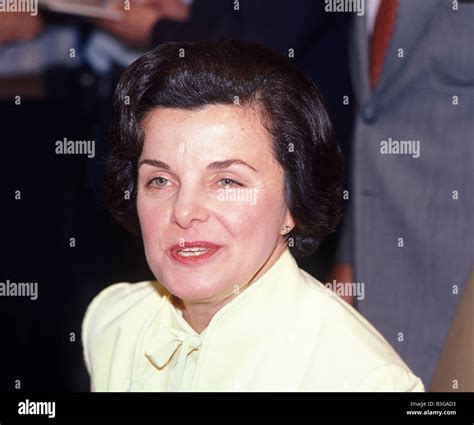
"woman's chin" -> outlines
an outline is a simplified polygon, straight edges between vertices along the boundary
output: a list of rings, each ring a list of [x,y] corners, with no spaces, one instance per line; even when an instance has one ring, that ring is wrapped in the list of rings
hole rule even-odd
[[[165,285],[168,291],[176,297],[182,300],[194,301],[205,300],[210,300],[215,298],[220,291],[218,290],[217,285],[210,284],[208,280],[204,285],[194,284],[189,278],[184,281],[175,281],[170,285]]]

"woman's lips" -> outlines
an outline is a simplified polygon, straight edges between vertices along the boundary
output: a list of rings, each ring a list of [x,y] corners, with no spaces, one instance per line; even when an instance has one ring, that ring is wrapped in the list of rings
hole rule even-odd
[[[186,242],[182,244],[178,244],[173,246],[169,249],[170,254],[172,258],[180,263],[185,264],[195,264],[202,263],[209,260],[222,246],[205,241],[193,241],[191,242]]]

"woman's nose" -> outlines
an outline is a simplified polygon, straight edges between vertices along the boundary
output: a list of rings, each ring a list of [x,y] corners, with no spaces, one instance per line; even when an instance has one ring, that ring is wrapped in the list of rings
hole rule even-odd
[[[209,212],[207,204],[207,197],[205,192],[202,188],[190,187],[183,187],[182,185],[177,194],[173,206],[173,213],[172,215],[175,222],[182,228],[187,228],[193,225],[193,222],[204,222],[208,220],[209,216]]]

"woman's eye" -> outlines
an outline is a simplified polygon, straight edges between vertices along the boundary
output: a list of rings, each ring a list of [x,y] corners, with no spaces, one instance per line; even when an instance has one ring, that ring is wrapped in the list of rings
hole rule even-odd
[[[233,180],[229,178],[224,178],[218,181],[225,187],[229,187],[242,186],[242,185],[234,180]]]
[[[149,185],[151,185],[159,187],[165,187],[169,181],[169,180],[163,177],[159,177],[152,179],[149,183]]]

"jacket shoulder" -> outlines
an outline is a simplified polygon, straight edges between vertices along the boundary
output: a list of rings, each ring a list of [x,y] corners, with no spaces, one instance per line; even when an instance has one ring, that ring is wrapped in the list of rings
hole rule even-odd
[[[312,276],[304,272],[306,282],[307,316],[313,315],[312,323],[317,323],[320,319],[320,325],[317,331],[318,346],[325,346],[327,350],[317,352],[327,352],[327,358],[318,358],[319,363],[337,364],[340,376],[348,383],[347,391],[423,391],[424,387],[421,381],[409,368],[390,344],[360,313]]]
[[[124,282],[112,284],[99,292],[92,300],[87,307],[82,323],[81,336],[83,347],[83,352],[84,358],[88,372],[91,373],[91,350],[95,345],[94,341],[99,341],[107,330],[119,324],[126,317],[133,316],[136,320],[135,324],[139,325],[140,318],[146,319],[146,313],[151,310],[147,306],[155,305],[161,301],[167,291],[157,282],[153,281],[142,281],[144,282],[132,283]]]

